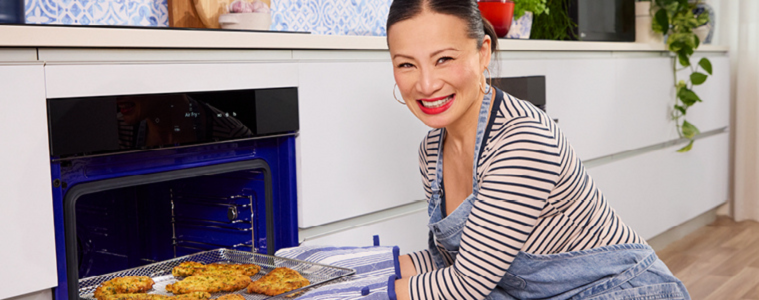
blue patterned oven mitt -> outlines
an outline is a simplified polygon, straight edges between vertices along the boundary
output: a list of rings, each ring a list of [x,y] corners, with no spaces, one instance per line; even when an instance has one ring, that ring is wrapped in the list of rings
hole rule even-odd
[[[398,259],[399,247],[375,246],[361,247],[302,246],[290,248],[282,249],[276,252],[276,256],[301,260],[317,263],[355,269],[356,274],[336,283],[328,283],[305,293],[296,299],[303,300],[315,300],[319,299],[340,300],[356,299],[367,300],[395,300],[394,282],[396,278],[400,278],[400,268]]]

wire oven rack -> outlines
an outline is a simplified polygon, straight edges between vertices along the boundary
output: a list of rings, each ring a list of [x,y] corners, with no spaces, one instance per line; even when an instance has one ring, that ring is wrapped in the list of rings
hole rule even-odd
[[[303,276],[310,281],[311,285],[286,293],[271,297],[260,294],[248,294],[245,289],[234,292],[211,293],[212,299],[227,294],[239,294],[248,300],[269,299],[279,299],[290,298],[298,295],[304,291],[323,283],[355,274],[355,270],[274,256],[226,249],[216,249],[185,256],[140,267],[121,271],[104,275],[85,278],[79,280],[79,298],[89,300],[95,300],[93,293],[100,284],[116,277],[131,276],[147,276],[152,278],[155,282],[153,289],[147,293],[170,296],[174,295],[166,291],[166,285],[180,281],[172,275],[172,269],[183,262],[193,261],[207,264],[214,263],[233,263],[256,264],[261,266],[261,271],[250,278],[255,281],[277,267],[286,267],[297,271]]]

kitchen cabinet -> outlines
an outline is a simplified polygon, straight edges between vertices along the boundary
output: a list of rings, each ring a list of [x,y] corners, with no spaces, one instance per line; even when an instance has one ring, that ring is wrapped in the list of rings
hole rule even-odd
[[[2,147],[0,179],[0,233],[0,267],[0,299],[12,297],[53,287],[57,284],[54,229],[47,130],[47,118],[45,104],[44,71],[42,63],[0,63],[0,139]]]
[[[641,57],[620,55],[620,57],[610,57],[562,59],[547,58],[537,59],[503,59],[493,72],[503,77],[546,75],[547,112],[552,118],[560,120],[558,124],[567,137],[581,159],[587,160],[654,145],[678,138],[671,114],[674,102],[674,93],[671,58],[651,54]],[[688,120],[704,132],[729,126],[729,58],[724,55],[711,55],[714,73],[703,85],[694,88],[704,101],[695,105],[688,113]],[[695,56],[692,61],[698,61],[701,57]]]
[[[724,203],[728,198],[729,156],[729,132],[723,132],[712,136],[697,140],[692,150],[686,153],[677,153],[678,146],[669,147],[591,168],[588,171],[615,210],[626,224],[635,229],[642,237],[649,239],[668,229],[681,224],[707,211]]]
[[[299,141],[301,190],[299,200],[301,227],[315,226],[381,210],[424,198],[418,164],[418,148],[429,128],[413,116],[406,106],[399,104],[392,96],[394,84],[390,59],[384,61],[326,62],[304,62],[299,65],[299,87],[301,122]]]

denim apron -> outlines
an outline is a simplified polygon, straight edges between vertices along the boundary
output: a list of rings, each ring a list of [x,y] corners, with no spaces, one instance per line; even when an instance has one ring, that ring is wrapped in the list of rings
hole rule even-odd
[[[504,276],[487,298],[492,300],[511,299],[550,299],[559,300],[566,299],[575,300],[584,299],[601,300],[624,299],[690,299],[684,285],[674,276],[648,245],[640,244],[622,244],[607,246],[586,250],[547,255],[541,255],[519,252]],[[472,193],[449,215],[444,218],[442,214],[442,185],[443,147],[444,131],[439,145],[436,169],[436,176],[431,183],[432,194],[428,205],[429,225],[430,232],[428,241],[432,259],[437,269],[452,265],[458,253],[462,233],[467,219],[474,204],[479,188],[476,174],[481,145],[488,121],[488,114],[491,102],[491,93],[486,93],[480,109],[474,153]],[[495,96],[503,102],[503,93],[496,89]]]

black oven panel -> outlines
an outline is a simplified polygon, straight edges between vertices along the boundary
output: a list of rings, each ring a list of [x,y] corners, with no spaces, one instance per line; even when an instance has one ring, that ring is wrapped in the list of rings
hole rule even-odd
[[[140,95],[123,95],[119,96],[48,99],[48,108],[51,155],[60,157],[162,148],[250,138],[281,133],[294,132],[299,130],[297,88],[274,88],[267,89]]]

